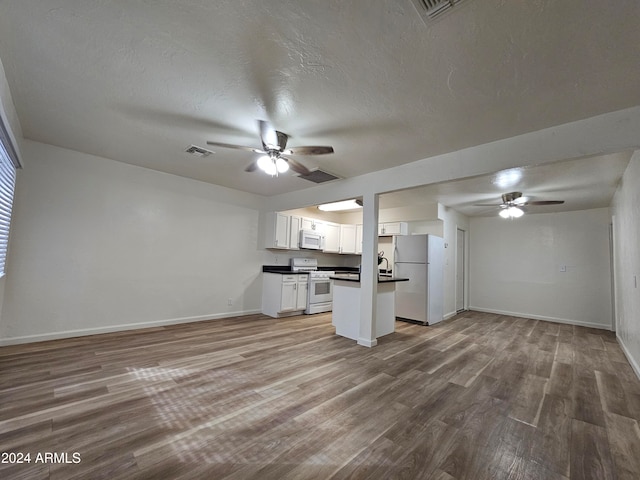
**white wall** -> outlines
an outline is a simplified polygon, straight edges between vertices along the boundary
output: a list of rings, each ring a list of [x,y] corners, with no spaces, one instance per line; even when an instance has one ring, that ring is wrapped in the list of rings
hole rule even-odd
[[[260,310],[262,265],[264,250],[258,248],[258,207],[264,202],[261,197],[39,143],[25,141],[22,152],[29,162],[18,180],[0,331],[1,343],[36,340],[119,329],[256,312]]]
[[[609,208],[551,214],[527,214],[518,220],[505,220],[497,216],[489,218],[471,218],[470,223],[470,309],[609,329],[612,327],[611,310],[611,280],[609,234],[610,215]],[[561,265],[566,266],[566,272],[561,271]]]
[[[614,197],[612,210],[614,221],[614,243],[616,302],[616,330],[618,338],[636,372],[640,377],[640,151],[635,151]]]

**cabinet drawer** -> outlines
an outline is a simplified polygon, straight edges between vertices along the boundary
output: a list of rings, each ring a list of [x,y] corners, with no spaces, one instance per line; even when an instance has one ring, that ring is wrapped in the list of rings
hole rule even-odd
[[[298,275],[282,275],[282,282],[297,282],[298,280]]]

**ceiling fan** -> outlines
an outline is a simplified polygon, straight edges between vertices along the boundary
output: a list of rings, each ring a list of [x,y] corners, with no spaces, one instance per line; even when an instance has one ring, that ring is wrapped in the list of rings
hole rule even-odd
[[[501,209],[500,216],[504,218],[517,218],[523,215],[523,211],[519,207],[530,206],[555,205],[564,204],[564,200],[548,200],[530,201],[527,197],[523,197],[521,192],[511,192],[502,194],[502,204],[474,204],[474,206],[487,206],[498,207]]]
[[[287,148],[288,135],[274,129],[266,121],[258,120],[262,149],[211,141],[207,141],[207,144],[220,147],[244,150],[254,152],[262,155],[250,163],[244,170],[248,172],[252,172],[259,168],[272,176],[285,172],[290,168],[301,175],[308,175],[312,172],[302,164],[294,160],[282,155],[313,155],[330,154],[334,152],[333,146],[304,146],[291,148]]]

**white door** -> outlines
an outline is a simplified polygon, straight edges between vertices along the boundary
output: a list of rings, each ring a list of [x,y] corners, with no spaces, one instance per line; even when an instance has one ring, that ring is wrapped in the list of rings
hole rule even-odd
[[[465,309],[465,253],[465,231],[457,228],[456,251],[456,311],[459,312]]]

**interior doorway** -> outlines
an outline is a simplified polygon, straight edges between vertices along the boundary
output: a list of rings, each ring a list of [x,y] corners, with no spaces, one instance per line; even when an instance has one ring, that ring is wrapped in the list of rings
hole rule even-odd
[[[456,244],[456,281],[455,300],[456,312],[458,313],[465,310],[465,299],[466,293],[465,289],[466,279],[466,272],[465,268],[466,262],[465,254],[466,248],[466,231],[457,227]]]

